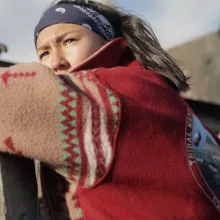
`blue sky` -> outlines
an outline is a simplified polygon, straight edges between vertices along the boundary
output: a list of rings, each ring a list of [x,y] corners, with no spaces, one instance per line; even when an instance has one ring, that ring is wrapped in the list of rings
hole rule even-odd
[[[115,0],[114,3],[126,10],[131,11],[140,15],[150,23],[164,48],[169,48],[206,34],[217,30],[220,26],[220,0],[140,0],[132,1],[130,0]],[[33,41],[33,33],[34,27],[42,13],[52,1],[50,0],[21,0],[17,1],[13,0],[0,0],[0,42],[7,44],[9,48],[9,53],[1,55],[1,59],[18,62],[28,62],[37,60]]]

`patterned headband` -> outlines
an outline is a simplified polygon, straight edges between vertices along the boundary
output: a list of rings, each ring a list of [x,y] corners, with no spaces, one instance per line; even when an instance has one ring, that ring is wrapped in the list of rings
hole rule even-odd
[[[35,28],[34,34],[35,44],[36,44],[37,39],[40,32],[45,28],[52,25],[62,23],[68,23],[77,24],[85,27],[91,30],[101,36],[104,40],[109,41],[113,40],[116,36],[115,30],[114,29],[112,25],[103,15],[96,11],[92,9],[83,6],[67,4],[59,4],[61,5],[56,5],[49,8],[42,16],[39,22]]]

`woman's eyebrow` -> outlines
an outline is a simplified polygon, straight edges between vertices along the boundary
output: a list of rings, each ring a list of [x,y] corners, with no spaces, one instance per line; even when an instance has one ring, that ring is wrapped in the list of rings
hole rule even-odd
[[[67,32],[59,35],[54,36],[54,37],[55,38],[50,40],[57,42],[56,43],[61,41],[63,38],[69,34],[74,33],[79,33],[76,31],[69,31],[71,32]],[[37,48],[37,51],[44,50],[48,49],[49,47],[49,43],[47,42],[46,41],[43,45]]]

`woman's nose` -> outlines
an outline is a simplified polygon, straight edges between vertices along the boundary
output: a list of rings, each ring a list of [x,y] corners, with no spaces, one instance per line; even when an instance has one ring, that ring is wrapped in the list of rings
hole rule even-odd
[[[52,58],[52,68],[54,71],[59,73],[61,71],[68,70],[70,68],[70,64],[69,63],[65,58],[65,57],[61,51],[57,50],[55,51],[53,51]]]

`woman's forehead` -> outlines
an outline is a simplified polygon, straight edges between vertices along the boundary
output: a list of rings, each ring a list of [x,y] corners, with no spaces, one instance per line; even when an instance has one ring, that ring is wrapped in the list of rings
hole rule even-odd
[[[42,30],[39,35],[37,41],[37,45],[40,46],[40,45],[45,43],[46,41],[55,39],[60,37],[65,34],[72,33],[76,33],[82,32],[84,28],[82,26],[74,24],[64,24],[60,23],[62,24],[55,24],[48,27]]]
[[[73,24],[67,24],[62,23],[58,24],[55,24],[48,27],[47,27],[41,31],[38,37],[47,36],[54,35],[54,34],[56,35],[71,31],[75,32],[78,31],[82,31],[83,27],[79,25]]]

